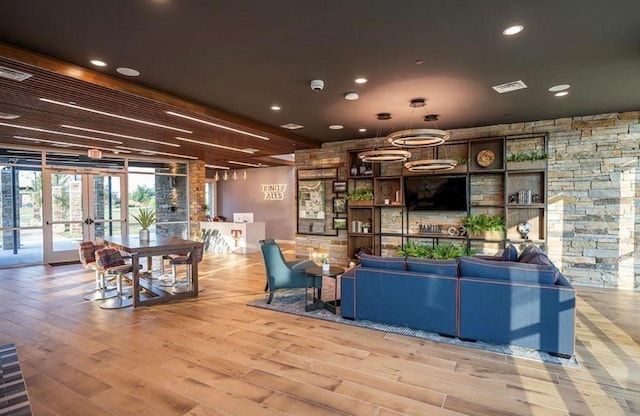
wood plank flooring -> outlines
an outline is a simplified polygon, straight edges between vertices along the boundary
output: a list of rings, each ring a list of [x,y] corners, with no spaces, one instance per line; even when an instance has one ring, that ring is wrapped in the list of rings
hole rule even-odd
[[[46,266],[0,269],[0,344],[16,343],[34,412],[37,416],[60,415],[204,416],[219,415],[448,415],[640,415],[640,293],[578,287],[577,352],[580,368],[569,368],[480,351],[245,306],[250,300],[264,296],[264,269],[260,253],[246,255],[206,256],[200,266],[202,291],[197,299],[137,309],[101,310],[98,302],[83,301],[82,285],[92,282],[93,274],[82,270],[80,265]],[[293,257],[293,246],[284,246],[288,259]]]

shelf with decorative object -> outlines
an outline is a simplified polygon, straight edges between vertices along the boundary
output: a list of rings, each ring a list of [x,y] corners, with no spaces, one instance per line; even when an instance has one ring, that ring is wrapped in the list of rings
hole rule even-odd
[[[527,135],[493,137],[453,141],[431,149],[411,148],[412,160],[428,160],[445,159],[456,160],[456,167],[447,171],[412,172],[400,162],[378,163],[372,166],[370,175],[360,176],[357,156],[360,151],[348,151],[350,167],[356,162],[357,175],[348,175],[349,189],[371,189],[372,201],[349,201],[348,241],[350,258],[356,248],[366,246],[376,254],[392,252],[393,244],[403,244],[409,241],[430,240],[435,243],[442,241],[463,245],[482,254],[497,254],[509,242],[546,242],[547,200],[547,136],[543,134]],[[501,217],[505,229],[498,235],[468,235],[462,226],[469,216],[482,214]],[[370,233],[355,232],[351,227],[352,218],[361,221],[370,219],[371,225]],[[439,189],[447,189],[446,198],[439,199],[429,195]],[[452,195],[462,195],[461,202],[452,203]],[[522,224],[529,224],[524,228],[518,226]]]

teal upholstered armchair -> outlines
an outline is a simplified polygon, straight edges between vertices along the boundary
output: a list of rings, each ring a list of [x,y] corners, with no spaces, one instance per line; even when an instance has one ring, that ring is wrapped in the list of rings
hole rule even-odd
[[[261,248],[264,260],[267,282],[265,289],[270,291],[267,303],[271,303],[275,291],[279,289],[290,288],[299,288],[314,287],[318,289],[318,298],[321,293],[322,281],[306,275],[304,269],[315,264],[311,260],[295,261],[285,261],[284,257],[277,243],[272,240],[261,240]]]

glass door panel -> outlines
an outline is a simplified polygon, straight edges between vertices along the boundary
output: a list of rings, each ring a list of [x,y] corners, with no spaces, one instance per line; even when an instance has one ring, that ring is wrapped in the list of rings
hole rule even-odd
[[[5,165],[0,165],[0,214],[1,218],[0,227],[0,267],[42,263],[43,257],[42,202],[42,174],[41,169],[21,166]]]
[[[86,205],[87,197],[85,187],[85,175],[77,173],[55,172],[50,175],[51,185],[51,196],[50,200],[51,218],[47,225],[50,225],[51,239],[51,248],[47,262],[60,262],[78,260],[77,252],[79,243],[85,240],[87,223],[85,223],[87,210]]]
[[[124,225],[122,206],[121,201],[124,174],[96,173],[88,173],[80,171],[53,171],[49,172],[50,187],[47,228],[48,232],[46,238],[45,261],[49,263],[69,262],[78,260],[78,244],[83,241],[94,241],[98,237],[122,234]]]
[[[98,237],[117,235],[121,235],[123,231],[124,223],[123,209],[121,201],[121,185],[123,182],[121,175],[116,175],[110,176],[93,174],[93,213],[91,217],[93,235],[90,239],[92,240]]]

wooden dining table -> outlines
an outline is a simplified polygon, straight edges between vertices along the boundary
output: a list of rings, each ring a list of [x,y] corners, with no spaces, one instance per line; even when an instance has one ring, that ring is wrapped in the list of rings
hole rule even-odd
[[[194,255],[195,250],[202,250],[203,246],[201,242],[174,237],[150,233],[150,239],[142,242],[137,235],[122,235],[98,237],[105,245],[115,248],[131,256],[132,268],[133,307],[148,306],[162,302],[166,302],[189,297],[197,297],[199,289],[198,284],[198,261],[191,262],[185,266],[191,268],[191,280],[188,286],[188,290],[178,292],[159,284],[159,273],[152,270],[151,266],[153,257],[171,254]],[[147,257],[147,270],[140,270],[140,257]],[[141,288],[145,288],[145,293],[142,297],[140,292]]]

